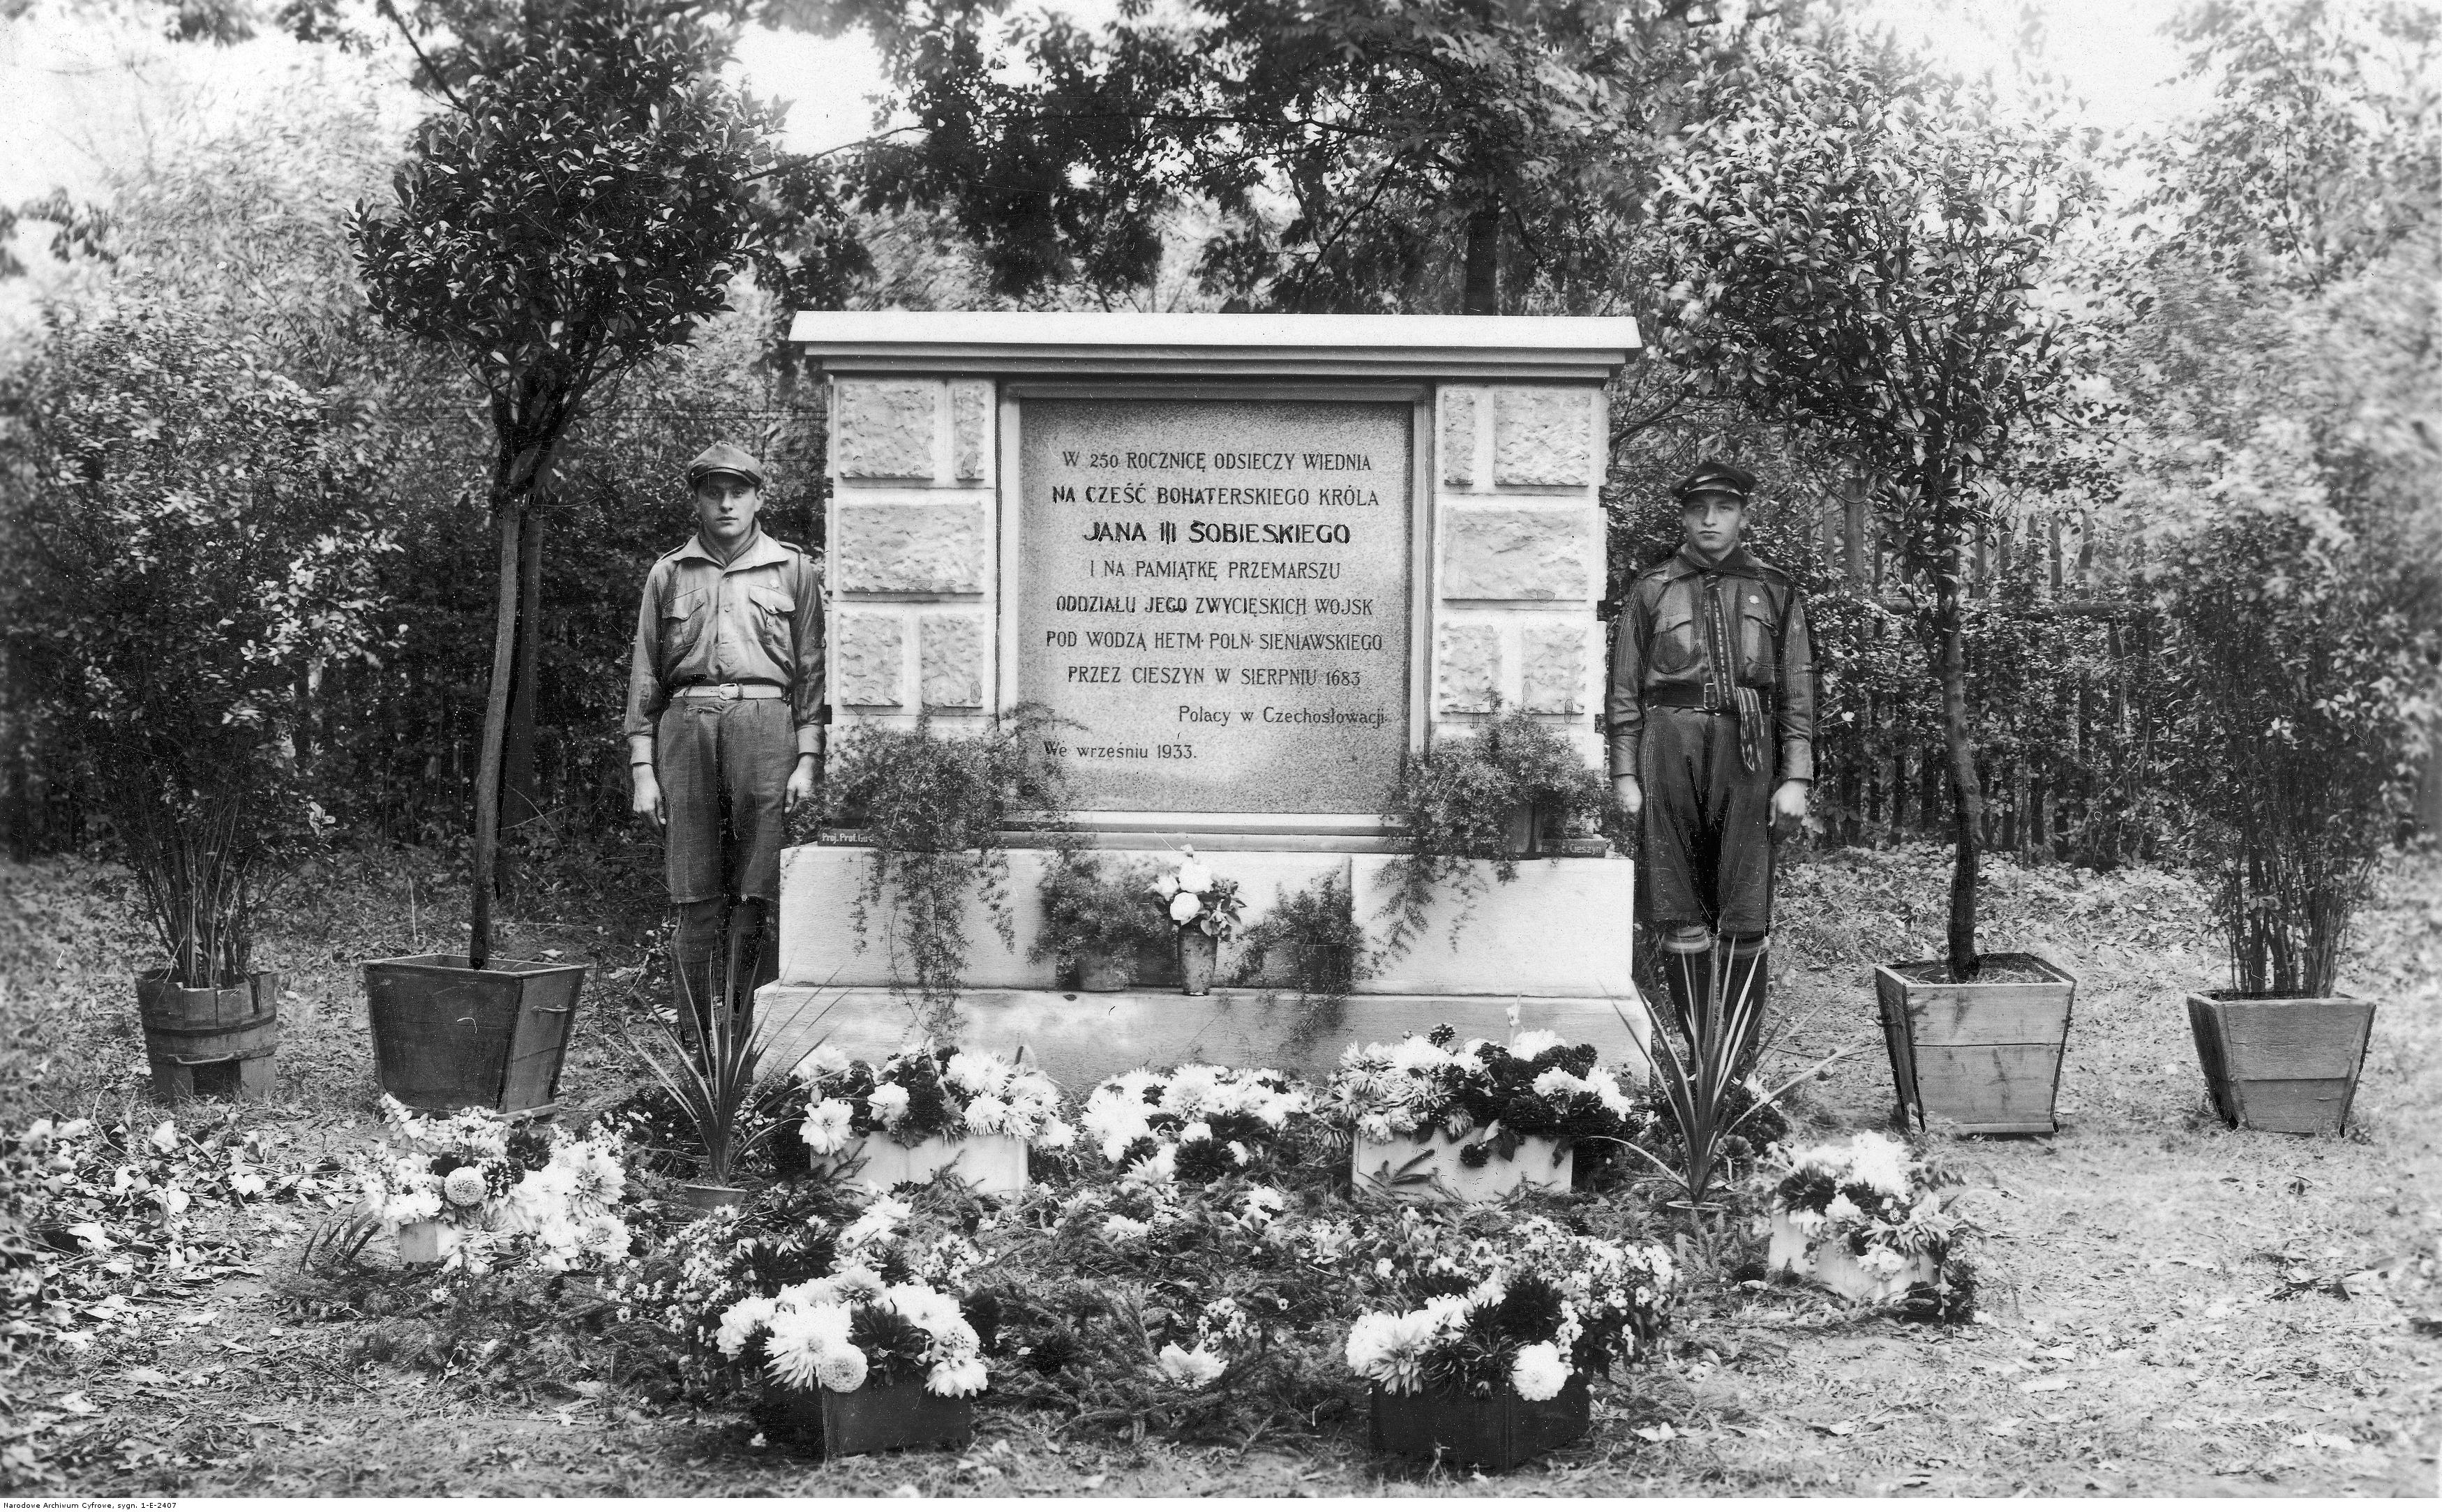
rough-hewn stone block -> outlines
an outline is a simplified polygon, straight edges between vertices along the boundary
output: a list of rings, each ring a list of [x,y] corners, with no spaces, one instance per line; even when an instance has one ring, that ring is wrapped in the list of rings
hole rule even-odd
[[[1439,628],[1437,638],[1436,675],[1437,707],[1442,714],[1485,712],[1493,708],[1501,691],[1501,648],[1498,628],[1488,624],[1445,624]]]
[[[1583,485],[1594,481],[1592,427],[1594,391],[1582,389],[1501,387],[1494,392],[1494,477],[1497,483],[1510,485]]]
[[[842,502],[836,516],[837,539],[833,544],[837,587],[847,592],[980,593],[985,590],[990,556],[990,531],[986,505],[978,501],[943,501]]]
[[[1592,623],[1562,622],[1525,626],[1521,632],[1521,707],[1529,713],[1573,715],[1585,713],[1590,636],[1601,628]]]
[[[919,636],[921,701],[926,709],[971,709],[982,706],[985,643],[980,618],[970,613],[928,613],[920,616]]]
[[[1441,390],[1440,447],[1442,482],[1452,487],[1473,487],[1476,471],[1478,390],[1453,387]]]
[[[835,382],[829,444],[834,467],[843,478],[930,481],[935,475],[935,444],[939,384],[929,380],[842,380]]]
[[[950,384],[953,434],[954,475],[959,482],[979,482],[989,477],[987,465],[992,435],[992,384],[983,381],[957,380]]]
[[[902,703],[903,631],[901,615],[842,610],[838,614],[836,701],[844,705],[866,707],[898,707]]]
[[[1448,508],[1440,590],[1443,598],[1534,601],[1594,597],[1601,560],[1599,517],[1594,509],[1579,506],[1487,508],[1454,504]]]

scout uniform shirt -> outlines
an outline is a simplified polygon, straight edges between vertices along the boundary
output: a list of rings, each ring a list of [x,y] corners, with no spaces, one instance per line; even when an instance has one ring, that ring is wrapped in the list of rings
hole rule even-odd
[[[821,725],[828,721],[820,573],[806,553],[759,530],[755,540],[725,568],[696,537],[656,561],[647,576],[634,642],[624,730],[635,759],[651,759],[657,720],[676,688],[696,684],[763,683],[782,689],[790,701],[797,753],[822,749]]]
[[[1770,879],[1770,794],[1777,779],[1813,779],[1813,662],[1801,594],[1787,576],[1740,547],[1710,565],[1686,547],[1634,578],[1614,634],[1606,713],[1611,774],[1637,776],[1645,791],[1637,911],[1649,923],[1706,925],[1735,934],[1768,928]]]

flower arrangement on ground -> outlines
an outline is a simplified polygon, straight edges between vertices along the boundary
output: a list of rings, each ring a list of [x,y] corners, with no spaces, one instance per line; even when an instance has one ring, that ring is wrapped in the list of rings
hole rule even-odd
[[[616,1210],[625,1193],[626,1173],[617,1145],[608,1133],[582,1139],[556,1127],[514,1124],[488,1109],[468,1108],[444,1118],[419,1115],[386,1094],[381,1100],[390,1138],[354,1162],[363,1209],[393,1237],[410,1224],[438,1223],[440,1256],[454,1265],[478,1273],[503,1260],[530,1262],[551,1271],[608,1263],[627,1256],[632,1238]]]
[[[1772,1186],[1768,1222],[1773,1232],[1771,1265],[1814,1276],[1848,1295],[1884,1301],[1924,1285],[1930,1303],[1946,1317],[1972,1306],[1972,1273],[1954,1253],[1968,1226],[1950,1207],[1948,1191],[1958,1180],[1936,1161],[1912,1156],[1904,1144],[1871,1131],[1797,1152]]]
[[[1424,1142],[1437,1134],[1458,1143],[1458,1157],[1465,1167],[1481,1168],[1491,1158],[1510,1159],[1526,1139],[1549,1139],[1562,1157],[1579,1140],[1626,1139],[1643,1118],[1615,1068],[1603,1065],[1591,1044],[1564,1045],[1557,1034],[1538,1029],[1520,1034],[1505,1046],[1479,1038],[1458,1044],[1454,1029],[1444,1023],[1423,1036],[1409,1035],[1393,1045],[1350,1046],[1325,1091],[1325,1111],[1362,1141],[1382,1145],[1403,1138]]]
[[[1106,1160],[1122,1167],[1123,1183],[1202,1183],[1248,1172],[1267,1161],[1293,1122],[1312,1111],[1308,1094],[1277,1070],[1189,1064],[1166,1071],[1136,1070],[1106,1079],[1089,1095],[1080,1122]]]
[[[1073,1139],[1073,1128],[1059,1117],[1060,1090],[1044,1073],[983,1051],[926,1047],[891,1055],[876,1066],[827,1047],[815,1050],[802,1072],[809,1086],[809,1104],[799,1137],[817,1158],[840,1155],[865,1138],[878,1135],[909,1146],[933,1139],[952,1139],[1006,1136],[1051,1149],[1065,1148]]]
[[[1550,1401],[1575,1376],[1598,1376],[1649,1350],[1667,1326],[1675,1268],[1667,1250],[1572,1233],[1549,1218],[1529,1216],[1501,1234],[1469,1236],[1457,1230],[1424,1230],[1440,1242],[1406,1245],[1376,1262],[1402,1310],[1366,1312],[1349,1330],[1345,1356],[1349,1369],[1392,1395],[1436,1394],[1485,1399],[1510,1390],[1526,1401]]]

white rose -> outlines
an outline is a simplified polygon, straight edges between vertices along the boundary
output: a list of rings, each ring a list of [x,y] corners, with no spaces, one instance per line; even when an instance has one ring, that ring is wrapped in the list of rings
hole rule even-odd
[[[1176,876],[1165,875],[1157,878],[1152,885],[1153,890],[1165,901],[1171,900],[1181,889]]]
[[[815,1157],[828,1157],[837,1153],[851,1139],[850,1123],[854,1111],[848,1102],[836,1099],[826,1099],[811,1106],[800,1130],[800,1138]]]
[[[1203,909],[1202,902],[1192,892],[1180,887],[1171,898],[1168,915],[1175,923],[1184,925],[1195,919]]]
[[[1178,868],[1176,879],[1180,889],[1201,893],[1213,886],[1213,875],[1208,866],[1193,857],[1191,851],[1190,858]]]
[[[873,1118],[886,1128],[895,1128],[905,1117],[911,1100],[905,1087],[893,1084],[885,1084],[876,1087],[869,1097],[868,1105]]]

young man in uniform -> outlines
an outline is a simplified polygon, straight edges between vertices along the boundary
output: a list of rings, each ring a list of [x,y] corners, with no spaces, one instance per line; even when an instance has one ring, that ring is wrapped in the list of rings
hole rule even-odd
[[[697,1028],[709,1023],[714,956],[739,961],[750,981],[726,984],[736,1005],[777,975],[776,902],[786,817],[816,796],[827,720],[821,582],[807,554],[760,531],[756,519],[767,473],[742,447],[722,441],[698,455],[687,467],[698,531],[685,544],[657,560],[646,577],[635,635],[625,725],[629,750],[633,811],[665,832],[667,886],[679,918],[673,1003],[693,1004]]]
[[[1611,773],[1616,801],[1640,826],[1637,916],[1660,937],[1662,975],[1683,1022],[1694,1028],[1709,1011],[1717,938],[1724,964],[1723,1003],[1752,994],[1760,1024],[1776,837],[1795,835],[1806,815],[1813,771],[1813,662],[1802,597],[1789,576],[1755,557],[1742,544],[1754,478],[1733,464],[1707,460],[1674,489],[1684,537],[1678,552],[1634,578],[1614,632],[1607,705]]]

